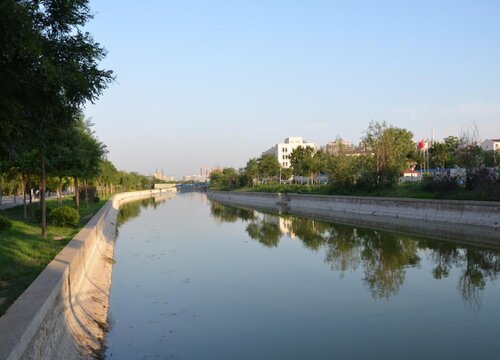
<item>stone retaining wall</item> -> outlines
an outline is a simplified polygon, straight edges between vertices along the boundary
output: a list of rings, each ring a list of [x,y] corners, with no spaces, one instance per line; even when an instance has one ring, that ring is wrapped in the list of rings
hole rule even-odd
[[[99,356],[104,335],[107,329],[107,318],[117,214],[120,204],[166,192],[158,190],[148,190],[115,195],[66,246],[16,301],[0,319],[0,359],[87,359]]]
[[[451,239],[463,242],[484,244],[500,246],[500,202],[432,200],[372,197],[338,196],[308,195],[280,193],[276,194],[268,193],[254,193],[210,191],[209,198],[224,203],[243,206],[248,206],[293,214],[306,216],[360,226],[380,228]]]

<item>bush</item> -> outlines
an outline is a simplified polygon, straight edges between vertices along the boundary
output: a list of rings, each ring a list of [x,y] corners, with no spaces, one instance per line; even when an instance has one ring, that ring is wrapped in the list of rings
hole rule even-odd
[[[9,219],[3,216],[0,216],[0,231],[4,231],[9,230],[12,226],[12,221]]]
[[[68,227],[70,226],[74,227],[79,226],[80,216],[76,209],[67,206],[63,206],[58,208],[51,210],[48,216],[48,222],[53,225],[64,227]]]
[[[84,187],[86,186],[81,186],[79,189],[79,195],[80,203],[84,202],[86,198],[87,194],[88,196],[88,198],[89,202],[93,202],[97,194],[97,190],[95,186],[90,186]]]
[[[100,197],[99,196],[95,196],[93,200],[95,204],[96,203],[99,203],[100,201]]]
[[[431,192],[435,192],[444,193],[449,191],[456,190],[459,186],[459,180],[457,176],[452,176],[445,171],[439,173],[433,174],[425,174],[423,178],[422,182],[424,189]]]
[[[475,169],[474,169],[467,174],[467,187],[472,190],[481,187],[486,187],[488,188],[493,186],[500,181],[500,177],[497,169],[489,168],[482,166]]]

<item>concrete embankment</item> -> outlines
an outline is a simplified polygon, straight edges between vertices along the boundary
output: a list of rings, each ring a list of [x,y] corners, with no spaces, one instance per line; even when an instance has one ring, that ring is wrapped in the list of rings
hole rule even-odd
[[[149,190],[115,195],[65,247],[0,319],[0,359],[90,359],[99,356],[103,338],[107,328],[107,317],[117,216],[120,204],[131,201],[176,191],[174,187],[168,190]]]
[[[219,191],[209,191],[209,199],[223,203],[298,215],[315,218],[352,225],[399,231],[415,234],[449,239],[461,242],[487,245],[500,246],[500,202],[435,200],[370,197],[338,196],[308,195],[281,193],[277,194],[267,193],[251,193]]]

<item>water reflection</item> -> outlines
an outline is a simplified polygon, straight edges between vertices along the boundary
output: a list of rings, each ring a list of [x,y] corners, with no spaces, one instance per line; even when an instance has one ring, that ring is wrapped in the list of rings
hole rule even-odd
[[[172,198],[173,194],[167,193],[169,194],[159,195],[139,200],[135,200],[131,202],[125,203],[120,205],[119,211],[117,217],[117,229],[126,222],[130,220],[139,216],[141,212],[141,209],[146,209],[150,207],[156,209],[159,205],[167,200]]]
[[[500,251],[468,246],[458,245],[437,240],[432,240],[383,231],[360,228],[291,216],[265,213],[250,209],[244,209],[211,202],[211,216],[221,222],[232,222],[242,221],[247,223],[246,230],[249,237],[267,247],[277,247],[284,236],[300,240],[306,248],[316,251],[323,249],[325,253],[325,261],[333,271],[339,273],[342,278],[346,272],[362,269],[363,275],[362,280],[373,298],[389,298],[397,294],[404,284],[409,268],[419,267],[422,257],[425,256],[432,264],[432,275],[435,280],[446,279],[452,270],[460,272],[457,288],[469,309],[478,310],[481,304],[481,295],[488,282],[496,279],[500,269]]]

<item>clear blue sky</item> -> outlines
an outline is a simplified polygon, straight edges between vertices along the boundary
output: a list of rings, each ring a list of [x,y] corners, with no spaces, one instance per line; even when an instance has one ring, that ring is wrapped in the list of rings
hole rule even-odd
[[[96,104],[87,106],[86,115],[92,118],[98,135],[110,150],[109,158],[121,169],[150,173],[158,167],[173,175],[196,174],[201,166],[244,166],[245,162],[288,136],[302,136],[308,141],[322,145],[338,136],[357,143],[371,120],[381,121],[413,131],[415,138],[430,137],[432,127],[438,140],[450,135],[458,135],[463,124],[473,121],[477,123],[482,138],[500,137],[500,1],[291,1],[187,1],[154,1],[90,1],[95,17],[87,28],[109,52],[103,66],[116,72],[117,79]]]

